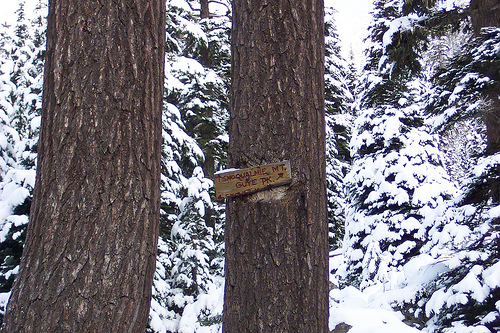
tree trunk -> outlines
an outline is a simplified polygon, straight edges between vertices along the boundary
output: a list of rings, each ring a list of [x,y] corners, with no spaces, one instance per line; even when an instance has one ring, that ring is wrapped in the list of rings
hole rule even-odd
[[[484,113],[483,119],[486,125],[487,143],[487,154],[494,154],[500,152],[500,102],[498,98],[500,92],[497,87],[485,93],[490,105]],[[500,27],[500,0],[471,0],[470,6],[472,15],[472,22],[474,31],[476,35],[480,34],[481,28],[486,27]],[[500,202],[500,180],[497,179],[489,184],[490,187],[489,191],[494,202]],[[497,82],[500,82],[500,66],[497,64],[492,64],[488,69],[486,75]]]
[[[163,91],[165,4],[162,0],[129,0],[105,1],[49,0],[47,44],[41,130],[38,153],[37,178],[27,237],[19,274],[5,316],[2,332],[144,332],[148,320],[158,232],[161,134],[161,114]]]
[[[500,27],[500,0],[471,0],[470,5],[472,16],[472,22],[475,35],[479,35],[481,28],[491,26]]]
[[[209,0],[200,0],[200,18],[204,19],[205,18],[209,18],[210,14],[209,9]]]
[[[326,206],[324,94],[324,13],[322,0],[273,1],[261,0],[234,0],[233,4],[231,116],[230,125],[229,164],[233,167],[242,168],[286,160],[291,160],[293,181],[290,185],[228,200],[226,230],[226,281],[223,326],[226,333],[255,332],[328,332],[328,234]]]
[[[481,28],[491,26],[496,27],[500,27],[500,0],[472,0],[470,4],[473,28],[476,35],[480,34]],[[494,91],[487,92],[486,94],[491,104],[487,111],[485,113],[483,118],[487,128],[487,154],[493,154],[500,151],[500,103],[498,99],[499,92],[496,88]],[[490,66],[486,75],[495,80],[500,82],[500,68],[497,66]]]

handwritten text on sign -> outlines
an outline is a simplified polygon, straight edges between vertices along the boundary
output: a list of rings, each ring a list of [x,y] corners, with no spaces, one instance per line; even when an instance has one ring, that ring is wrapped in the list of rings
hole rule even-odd
[[[216,196],[218,200],[256,192],[268,188],[283,185],[291,182],[291,170],[289,161],[282,162],[245,169],[239,169],[227,170],[216,173],[214,181],[215,183]]]

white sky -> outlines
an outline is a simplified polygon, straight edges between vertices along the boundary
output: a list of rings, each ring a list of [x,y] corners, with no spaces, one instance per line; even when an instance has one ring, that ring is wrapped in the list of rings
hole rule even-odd
[[[14,23],[16,19],[16,16],[15,11],[18,7],[19,3],[17,0],[0,0],[1,1],[0,18],[0,24],[2,24],[6,22],[10,23]]]
[[[367,28],[371,20],[370,12],[373,10],[373,0],[325,0],[325,5],[334,7],[338,12],[335,17],[339,36],[341,40],[342,54],[346,60],[348,58],[351,48],[354,53],[358,65],[361,60],[364,47],[363,40],[367,35]]]

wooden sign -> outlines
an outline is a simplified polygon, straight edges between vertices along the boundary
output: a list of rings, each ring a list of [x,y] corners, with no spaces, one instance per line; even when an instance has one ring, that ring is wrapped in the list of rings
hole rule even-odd
[[[282,162],[245,169],[236,169],[226,170],[216,173],[214,180],[217,200],[248,194],[274,187],[288,184],[292,181],[290,163],[289,161]]]

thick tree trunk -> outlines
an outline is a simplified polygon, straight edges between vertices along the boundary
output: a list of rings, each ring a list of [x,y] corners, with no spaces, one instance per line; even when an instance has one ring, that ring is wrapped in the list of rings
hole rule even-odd
[[[322,0],[271,1],[263,0],[233,0],[232,67],[232,100],[231,105],[229,162],[232,167],[242,168],[286,160],[291,162],[293,182],[287,186],[228,200],[226,230],[226,280],[223,328],[226,333],[257,332],[328,332],[328,254],[325,165],[324,80],[324,16]]]
[[[20,271],[9,302],[2,332],[144,332],[148,319],[158,231],[161,133],[161,113],[163,90],[165,3],[161,0],[130,0],[104,1],[50,0],[49,5],[46,60],[41,129],[35,192]]]

